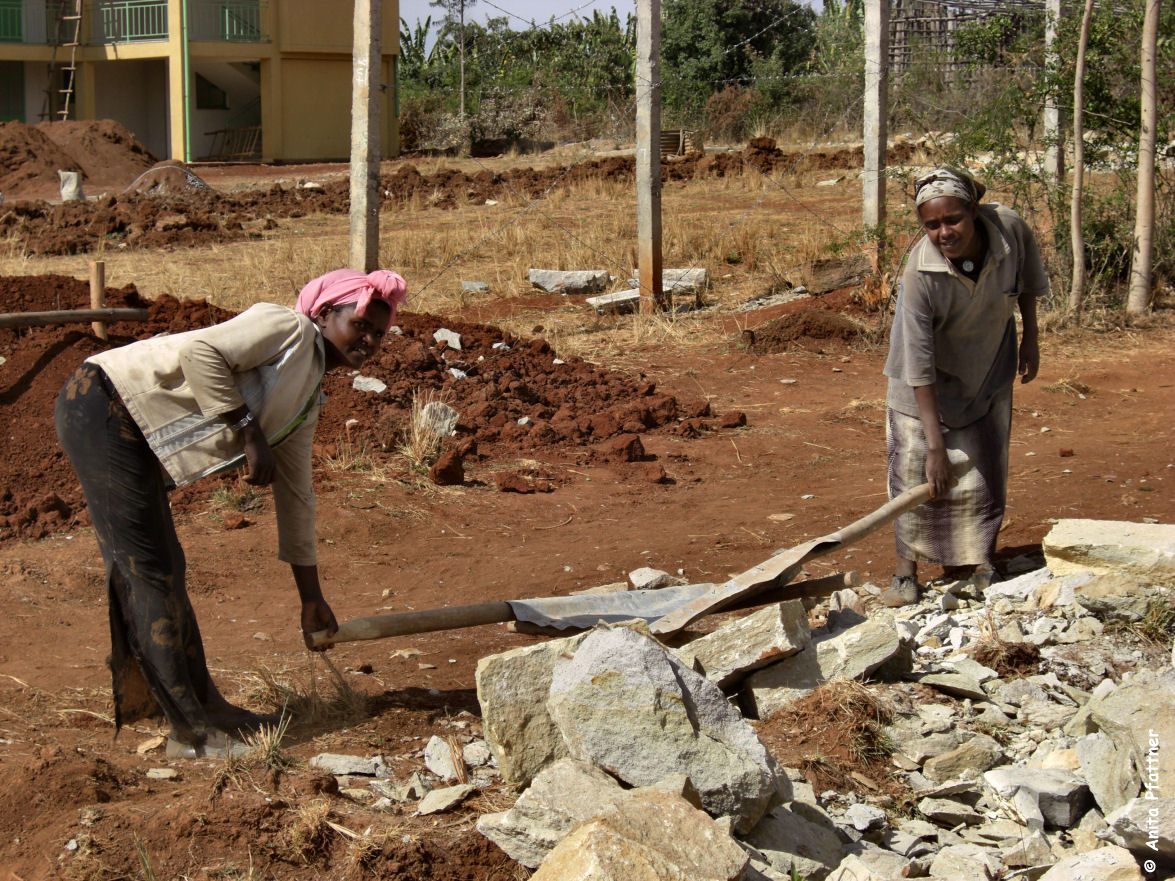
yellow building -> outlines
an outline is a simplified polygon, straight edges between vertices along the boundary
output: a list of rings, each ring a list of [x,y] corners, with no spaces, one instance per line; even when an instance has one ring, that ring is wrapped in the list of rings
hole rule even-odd
[[[349,156],[353,3],[349,0],[80,0],[0,0],[0,120],[18,119],[31,123],[58,117],[63,102],[68,99],[70,119],[114,119],[129,128],[155,156],[179,159],[258,158],[267,161],[340,160]],[[384,0],[382,13],[383,153],[394,156],[398,149],[395,72],[399,35],[398,0]],[[71,60],[76,72],[72,91],[68,89]]]

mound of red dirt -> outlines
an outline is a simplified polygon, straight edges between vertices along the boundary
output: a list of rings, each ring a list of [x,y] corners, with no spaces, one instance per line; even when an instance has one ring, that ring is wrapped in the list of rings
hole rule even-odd
[[[719,427],[704,401],[683,401],[657,391],[654,381],[608,371],[577,358],[561,359],[542,339],[520,340],[488,326],[448,321],[426,314],[400,313],[401,334],[390,334],[377,356],[362,371],[388,385],[382,394],[355,391],[349,371],[332,371],[323,382],[328,398],[316,437],[322,448],[335,447],[344,436],[374,452],[394,450],[408,421],[414,395],[431,394],[459,410],[458,434],[477,441],[484,455],[516,459],[521,452],[541,447],[579,448],[624,432],[640,432],[663,427],[675,430]],[[129,286],[106,292],[109,306],[149,307],[149,322],[111,324],[108,345],[92,335],[89,323],[0,331],[0,435],[7,439],[4,457],[0,458],[0,540],[16,537],[41,537],[77,521],[84,504],[75,477],[56,440],[52,414],[57,393],[77,365],[100,349],[165,332],[175,333],[223,321],[233,314],[206,303],[164,297],[150,302]],[[62,276],[0,277],[0,313],[89,307],[88,284]],[[460,351],[435,342],[432,335],[443,326],[462,335]]]
[[[152,166],[157,161],[128,129],[116,121],[105,120],[41,122],[36,126],[64,152],[75,160],[80,166],[91,189],[106,188],[120,189],[144,170]]]
[[[82,167],[40,128],[28,126],[18,121],[0,122],[0,191],[8,201],[26,198],[32,193],[39,194],[47,189],[51,195],[59,191],[57,170],[80,171]]]
[[[8,201],[27,199],[56,199],[59,193],[58,170],[82,171],[85,185],[92,191],[108,188],[120,190],[156,161],[128,129],[111,120],[84,121],[42,122],[33,127],[20,122],[0,123],[0,188]]]
[[[86,253],[102,239],[108,247],[152,247],[208,244],[250,237],[275,225],[275,219],[304,217],[309,214],[340,214],[349,211],[349,182],[346,178],[311,187],[280,187],[229,194],[187,186],[149,187],[150,193],[132,192],[91,202],[59,205],[20,203],[0,215],[0,235],[16,237],[30,254],[44,255]],[[426,175],[410,162],[381,178],[380,189],[385,206],[415,204],[448,209],[518,195],[534,201],[556,188],[594,179],[629,181],[636,175],[632,157],[609,157],[561,167],[534,169],[527,167],[494,172],[485,169],[471,174],[455,169],[443,169]],[[767,175],[778,169],[849,167],[862,164],[861,148],[816,152],[783,152],[768,139],[758,139],[741,152],[690,155],[661,165],[663,180],[686,181],[699,177],[736,175],[754,168]]]
[[[813,309],[809,308],[786,314],[755,329],[742,332],[749,351],[759,354],[769,354],[785,351],[801,340],[830,340],[846,342],[856,339],[862,332],[862,326],[840,313],[825,309]]]

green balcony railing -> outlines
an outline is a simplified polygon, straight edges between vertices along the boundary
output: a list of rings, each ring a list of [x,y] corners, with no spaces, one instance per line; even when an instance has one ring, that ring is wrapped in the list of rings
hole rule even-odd
[[[168,23],[167,0],[99,0],[93,4],[94,16],[91,20],[91,43],[121,43],[160,41],[168,39]]]
[[[23,0],[0,0],[0,42],[22,42],[24,37],[23,30]]]
[[[268,36],[265,30],[265,4],[259,0],[188,0],[190,39],[198,41],[231,42],[268,42]]]

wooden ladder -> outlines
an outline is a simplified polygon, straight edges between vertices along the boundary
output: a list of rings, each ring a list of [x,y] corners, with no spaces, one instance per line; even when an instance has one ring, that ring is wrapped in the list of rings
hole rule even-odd
[[[56,37],[54,41],[49,66],[45,108],[41,114],[42,118],[59,117],[63,122],[69,118],[70,102],[74,95],[77,65],[77,50],[81,44],[82,28],[83,0],[62,0],[58,19],[56,23]],[[69,49],[68,63],[58,66],[57,55],[59,49]],[[63,73],[61,88],[57,88],[57,70]],[[53,109],[58,106],[57,95],[61,96],[59,111]]]

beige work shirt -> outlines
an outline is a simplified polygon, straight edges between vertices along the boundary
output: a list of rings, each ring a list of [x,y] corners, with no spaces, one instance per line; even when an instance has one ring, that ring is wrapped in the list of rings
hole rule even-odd
[[[105,372],[171,480],[178,486],[245,464],[243,436],[226,424],[221,416],[247,403],[274,451],[276,467],[273,489],[279,536],[278,558],[295,565],[316,564],[315,507],[311,467],[312,440],[321,404],[320,385],[326,363],[324,343],[314,322],[284,306],[260,302],[232,319],[211,327],[139,341],[87,358]]]
[[[988,233],[988,253],[979,276],[974,283],[955,269],[926,236],[912,250],[902,279],[892,328],[889,355],[883,372],[888,377],[887,406],[914,418],[920,416],[913,388],[934,384],[941,420],[947,427],[961,428],[986,415],[995,396],[1011,386],[1017,372],[1017,345],[1014,315],[1020,295],[1038,296],[1048,291],[1048,280],[1034,235],[1026,223],[1010,209],[993,203],[979,206],[979,219]]]

